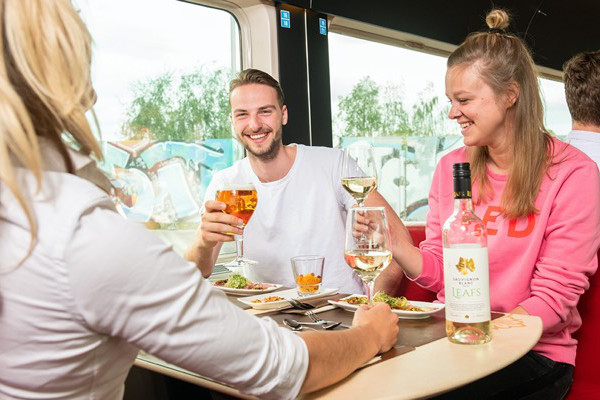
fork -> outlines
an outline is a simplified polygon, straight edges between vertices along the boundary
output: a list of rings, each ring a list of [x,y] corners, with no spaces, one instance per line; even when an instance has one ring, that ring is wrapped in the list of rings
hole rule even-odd
[[[315,307],[309,304],[301,302],[295,299],[291,298],[286,300],[289,302],[291,306],[297,309],[305,310],[309,310],[315,308]]]
[[[332,324],[337,322],[333,321],[329,321],[323,320],[317,317],[315,313],[313,311],[307,310],[309,311],[306,311],[305,315],[309,317],[313,322],[318,323],[322,325]],[[350,328],[352,327],[346,324],[340,323],[339,326],[346,328]]]

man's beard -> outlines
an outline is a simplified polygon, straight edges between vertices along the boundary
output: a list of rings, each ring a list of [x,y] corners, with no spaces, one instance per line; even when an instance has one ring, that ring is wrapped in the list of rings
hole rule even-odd
[[[261,152],[256,152],[252,150],[250,146],[244,146],[246,151],[256,158],[265,161],[269,161],[275,158],[278,154],[281,147],[281,128],[275,135],[275,139],[271,143],[267,149]]]

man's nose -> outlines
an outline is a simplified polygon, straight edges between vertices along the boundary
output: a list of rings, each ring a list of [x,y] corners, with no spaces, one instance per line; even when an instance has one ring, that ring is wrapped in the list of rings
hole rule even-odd
[[[251,130],[255,132],[260,130],[262,127],[262,123],[259,118],[258,115],[251,115],[249,120],[249,124],[248,125]]]

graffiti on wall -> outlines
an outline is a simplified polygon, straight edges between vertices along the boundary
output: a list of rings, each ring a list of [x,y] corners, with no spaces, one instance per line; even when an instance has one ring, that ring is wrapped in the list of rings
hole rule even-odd
[[[172,229],[192,228],[197,225],[201,206],[206,188],[215,172],[233,164],[236,143],[230,139],[208,139],[198,143],[165,141],[153,141],[144,139],[135,141],[103,142],[104,161],[100,166],[111,179],[113,199],[119,212],[130,220],[146,224],[149,228]]]
[[[428,198],[429,188],[437,162],[445,154],[463,145],[462,136],[449,135],[447,136],[395,136],[370,138],[366,137],[359,137],[343,138],[341,142],[341,148],[367,143],[372,146],[378,173],[378,184],[377,189],[401,218],[406,221],[425,221],[428,210]]]

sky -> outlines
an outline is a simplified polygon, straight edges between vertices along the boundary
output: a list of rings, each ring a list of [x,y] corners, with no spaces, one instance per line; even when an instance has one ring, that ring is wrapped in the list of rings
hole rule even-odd
[[[229,68],[231,61],[231,22],[233,18],[227,12],[173,0],[77,0],[78,4],[94,40],[92,78],[98,97],[95,110],[99,118],[104,141],[118,139],[118,133],[125,117],[125,111],[132,98],[131,94],[134,83],[156,77],[165,72],[172,72],[176,75],[183,72],[188,72],[202,65],[211,69]]]
[[[134,83],[155,77],[165,72],[181,73],[190,71],[202,65],[210,69],[231,67],[231,37],[232,17],[226,12],[174,0],[75,0],[78,5],[94,39],[93,82],[99,98],[95,110],[99,118],[104,141],[118,139],[128,105],[132,99],[131,93]],[[446,98],[444,92],[445,58],[332,33],[329,33],[331,95],[335,114],[338,97],[348,94],[354,85],[367,75],[382,86],[391,83],[400,86],[406,103],[413,104],[429,82],[444,105]],[[569,131],[570,121],[561,82],[541,80],[547,111],[547,123],[554,132],[564,134]],[[448,134],[456,128],[456,124],[448,122]]]

